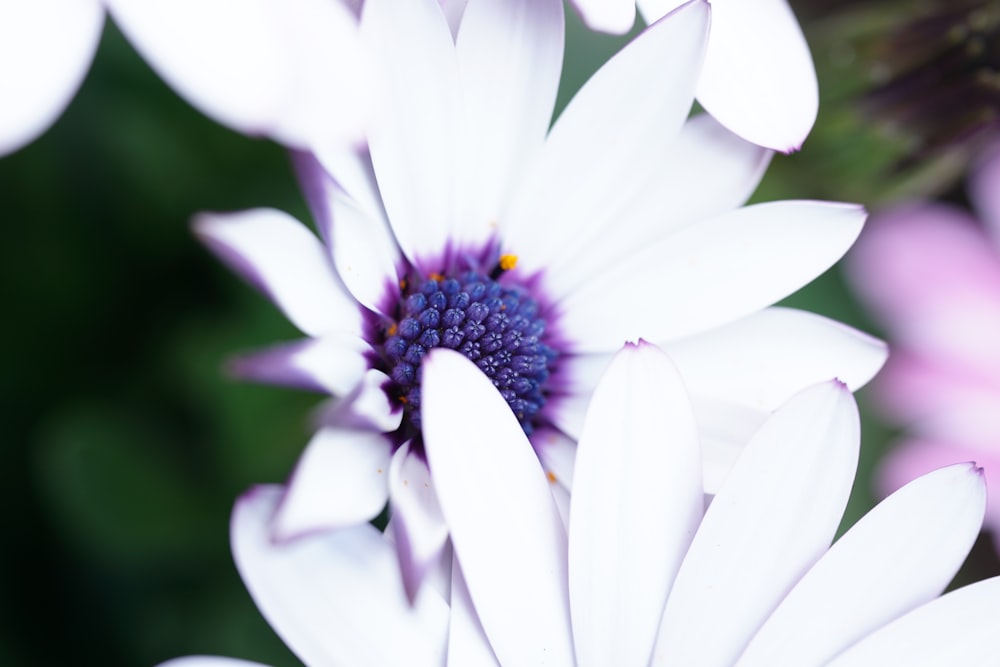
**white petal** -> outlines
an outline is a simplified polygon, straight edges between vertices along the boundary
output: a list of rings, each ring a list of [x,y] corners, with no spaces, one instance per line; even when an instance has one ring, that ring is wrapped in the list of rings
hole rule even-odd
[[[258,487],[239,500],[232,515],[231,540],[235,561],[245,584],[268,622],[307,665],[443,665],[448,619],[448,604],[431,590],[411,605],[407,602],[398,576],[397,565],[391,545],[371,525],[361,525],[284,544],[274,544],[268,527],[282,491],[274,487]]]
[[[786,664],[824,664],[840,651],[894,619],[939,595],[960,567],[978,535],[984,514],[986,489],[981,470],[970,464],[959,464],[923,476],[887,498],[850,529],[797,584],[757,634],[738,663],[742,666]]]
[[[614,355],[610,352],[601,354],[570,355],[561,360],[563,371],[568,379],[567,384],[569,390],[567,394],[552,397],[546,407],[547,416],[555,426],[573,439],[579,439],[585,414],[593,391]]]
[[[551,404],[546,407],[553,424],[559,429],[574,439],[578,439],[582,430],[583,422],[590,399],[590,393],[577,393],[573,393],[553,398]]]
[[[725,326],[687,338],[664,344],[663,349],[677,365],[691,392],[749,406],[763,411],[772,411],[801,389],[821,381],[836,378],[842,381],[853,391],[867,383],[883,365],[888,355],[887,344],[843,324],[808,312],[785,308],[768,308]]]
[[[502,664],[521,665],[536,664],[571,665],[573,652],[567,599],[565,535],[545,475],[515,416],[487,377],[463,355],[439,347],[431,351],[423,362],[422,420],[426,451],[443,513],[451,530],[452,542],[487,637]]]
[[[455,560],[452,567],[451,610],[448,645],[448,667],[471,667],[499,665],[476,613],[466,584],[461,572],[459,563]]]
[[[348,186],[341,186],[312,154],[299,153],[295,156],[298,175],[319,228],[331,250],[338,275],[355,299],[371,311],[384,314],[389,308],[388,296],[392,292],[398,293],[400,254],[380,202],[367,156],[351,151],[329,152],[325,155],[327,160],[335,163]]]
[[[549,429],[535,433],[532,437],[532,444],[545,471],[547,476],[551,482],[557,482],[568,488],[572,487],[577,445],[573,439],[558,431]]]
[[[523,269],[529,274],[547,267],[554,259],[572,252],[614,225],[636,196],[650,185],[691,108],[694,85],[707,36],[710,10],[707,2],[697,1],[683,8],[663,21],[647,29],[611,59],[580,90],[559,117],[535,163],[528,168],[509,208],[500,221],[505,250],[521,257]]]
[[[409,599],[414,599],[425,576],[440,557],[448,538],[448,530],[443,517],[426,463],[410,453],[410,443],[404,443],[393,456],[389,470],[389,491],[393,514],[393,533],[399,557],[404,586]]]
[[[174,659],[159,664],[158,667],[267,667],[259,663],[252,662],[230,658],[210,656],[188,656]]]
[[[704,66],[697,93],[699,102],[722,123],[741,136],[755,143],[786,152],[798,149],[814,124],[818,107],[818,86],[810,53],[800,28],[786,0],[712,0],[713,24]],[[638,0],[639,8],[649,22],[677,6],[677,0]]]
[[[384,507],[388,496],[387,477],[391,445],[380,433],[324,428],[315,435],[301,456],[289,482],[288,489],[274,518],[273,535],[277,540],[287,540],[307,533],[350,526],[368,521],[377,515]]]
[[[94,0],[8,0],[0,4],[0,97],[0,156],[13,152],[34,139],[50,126],[66,107],[85,77],[101,36],[104,12],[100,3]]]
[[[578,665],[648,664],[662,611],[674,578],[702,516],[703,498],[697,430],[692,409],[679,375],[667,357],[655,347],[643,343],[627,347],[615,357],[593,395],[577,450],[569,528],[569,565],[570,597],[577,661]]]
[[[444,13],[453,36],[457,35],[468,1],[469,0],[438,0]]]
[[[560,301],[560,328],[572,337],[576,350],[587,352],[613,349],[624,341],[643,337],[649,340],[668,341],[730,322],[767,306],[793,292],[826,270],[849,248],[861,230],[866,212],[858,206],[817,202],[785,201],[749,206],[684,228],[646,247],[618,263],[594,272],[592,278]]]
[[[674,230],[697,221],[720,214],[743,205],[756,188],[774,152],[744,141],[729,131],[707,114],[699,114],[686,122],[668,150],[660,156],[644,188],[636,193],[607,229],[574,252],[560,253],[546,269],[547,281],[555,291],[577,285],[594,273],[594,268],[618,262]]]
[[[724,401],[711,397],[691,395],[699,430],[699,438],[702,450],[702,469],[704,490],[706,494],[714,494],[718,493],[743,450],[756,432],[770,416],[770,412],[756,409],[743,404]]]
[[[697,93],[698,100],[708,112],[736,133],[755,143],[788,153],[800,147],[814,124],[818,108],[818,85],[810,51],[795,17],[786,0],[713,0],[713,28]]]
[[[654,664],[732,665],[762,623],[801,576],[827,549],[838,526],[851,489],[858,458],[859,428],[857,409],[850,392],[838,383],[830,382],[802,391],[772,415],[747,446],[708,509],[676,579],[666,606],[654,656]]]
[[[563,60],[564,28],[562,0],[471,0],[466,9],[456,43],[463,106],[457,189],[458,204],[455,235],[459,242],[482,244],[495,234],[498,217],[514,182],[543,143],[551,121]]]
[[[457,71],[454,45],[448,25],[436,0],[385,0],[365,3],[362,18],[362,38],[375,57],[379,75],[385,81],[384,108],[369,135],[371,157],[387,214],[402,251],[412,262],[429,272],[441,269],[434,261],[440,259],[452,228],[455,157],[455,131],[458,110]]]
[[[361,333],[361,312],[336,275],[326,251],[315,235],[288,214],[272,209],[255,209],[227,214],[203,213],[195,217],[194,232],[223,262],[270,298],[301,331],[314,336],[336,331]]]
[[[321,234],[328,243],[332,237],[333,212],[329,203],[334,194],[345,195],[368,216],[388,226],[370,156],[366,146],[345,149],[318,150],[313,153],[301,151],[293,153],[298,176],[318,223]]]
[[[336,332],[321,338],[301,340],[274,346],[231,359],[227,366],[230,373],[239,378],[259,382],[328,392],[335,395],[344,395],[351,391],[362,378],[368,366],[365,353],[370,351],[370,346],[357,336],[345,333]]]
[[[943,665],[987,665],[996,659],[995,633],[1000,619],[1000,576],[959,588],[915,610],[855,645],[829,663],[829,667],[878,667],[886,665],[905,665],[909,667],[939,667]]]
[[[635,0],[572,0],[583,20],[591,29],[614,34],[624,34],[631,29],[635,21]]]
[[[158,73],[194,105],[218,121],[245,133],[270,136],[297,146],[345,141],[359,136],[369,99],[358,71],[364,61],[359,55],[356,19],[340,2],[317,0],[108,0],[109,8],[118,26]]]
[[[328,424],[336,428],[351,429],[381,433],[391,433],[400,427],[404,411],[390,400],[384,388],[389,382],[388,376],[382,371],[375,369],[367,369],[353,389],[335,402],[321,417],[322,423]]]

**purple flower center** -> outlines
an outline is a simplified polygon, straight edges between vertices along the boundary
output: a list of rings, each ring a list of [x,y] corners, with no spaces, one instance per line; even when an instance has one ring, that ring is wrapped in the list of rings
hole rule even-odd
[[[387,323],[377,337],[375,365],[390,377],[385,391],[405,410],[401,433],[406,440],[420,432],[421,360],[434,346],[457,350],[476,364],[492,381],[513,411],[526,433],[532,432],[546,399],[546,384],[559,353],[546,342],[546,323],[538,303],[522,285],[498,283],[499,276],[513,265],[514,257],[504,256],[490,273],[468,270],[449,275],[432,274],[403,281],[394,310],[395,320]]]

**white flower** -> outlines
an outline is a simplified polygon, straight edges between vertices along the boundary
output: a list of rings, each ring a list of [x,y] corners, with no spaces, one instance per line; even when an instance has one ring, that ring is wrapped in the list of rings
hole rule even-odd
[[[219,122],[247,134],[268,137],[291,146],[321,146],[356,138],[368,108],[364,68],[356,37],[357,19],[340,0],[104,0],[0,0],[0,156],[18,149],[43,132],[62,112],[83,80],[97,46],[103,26],[104,4],[120,29],[159,74],[196,107]]]
[[[333,665],[598,665],[769,666],[983,665],[995,658],[993,632],[1000,621],[1000,576],[940,596],[977,537],[986,503],[982,470],[961,463],[923,476],[886,499],[831,546],[852,486],[859,449],[859,421],[853,398],[838,381],[804,389],[775,412],[753,437],[709,508],[703,511],[697,432],[681,379],[667,357],[650,345],[628,346],[615,358],[594,394],[581,441],[567,535],[547,488],[549,483],[521,429],[490,383],[463,357],[447,350],[433,351],[425,366],[427,451],[453,537],[454,557],[450,586],[424,587],[411,608],[393,567],[392,547],[369,525],[275,545],[267,525],[281,494],[276,488],[258,488],[237,503],[232,522],[233,554],[247,587],[270,624],[309,667]],[[232,664],[222,658],[189,658],[172,666],[203,667]]]
[[[729,129],[750,141],[783,152],[798,150],[814,124],[818,109],[818,85],[811,55],[799,25],[786,0],[712,0],[713,19],[704,68],[697,89],[697,98],[704,108]],[[573,0],[583,18],[593,29],[623,34],[633,26],[637,4],[647,22],[652,23],[682,4],[681,0]]]
[[[565,499],[576,439],[593,385],[615,350],[640,336],[664,345],[676,360],[695,399],[704,440],[706,486],[713,492],[746,438],[772,410],[800,388],[837,375],[854,388],[866,382],[885,360],[882,343],[813,314],[767,306],[808,282],[838,259],[859,233],[865,213],[857,206],[791,200],[740,208],[759,181],[771,153],[731,135],[706,114],[687,120],[709,21],[709,3],[695,1],[646,30],[594,76],[549,129],[562,60],[563,10],[560,0],[469,0],[455,39],[434,0],[385,0],[366,4],[361,20],[361,36],[385,74],[388,106],[369,138],[370,152],[320,154],[329,174],[309,155],[299,155],[301,173],[324,243],[286,214],[272,210],[202,215],[196,233],[224,260],[268,294],[309,338],[242,359],[234,368],[245,377],[318,389],[340,397],[296,467],[274,529],[279,538],[368,521],[390,501],[404,575],[411,596],[448,539],[424,460],[420,428],[420,359],[433,346],[459,349],[487,372],[520,420]]]

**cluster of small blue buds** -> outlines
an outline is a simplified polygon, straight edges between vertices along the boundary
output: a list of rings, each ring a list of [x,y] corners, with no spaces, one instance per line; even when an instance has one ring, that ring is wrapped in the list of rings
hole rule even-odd
[[[490,275],[468,270],[454,278],[435,275],[406,285],[400,297],[396,322],[386,330],[380,354],[390,381],[387,392],[401,403],[410,426],[420,431],[420,362],[430,349],[440,347],[456,350],[472,361],[492,380],[528,435],[545,401],[545,384],[557,355],[556,351],[544,342],[545,322],[539,315],[539,304],[520,288],[503,286],[495,280],[496,271]]]

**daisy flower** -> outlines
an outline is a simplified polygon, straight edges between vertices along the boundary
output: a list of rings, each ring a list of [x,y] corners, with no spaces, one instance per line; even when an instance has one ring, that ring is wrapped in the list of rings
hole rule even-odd
[[[339,0],[77,0],[1,0],[0,5],[0,129],[0,155],[16,151],[47,129],[68,105],[87,72],[103,28],[105,6],[122,32],[159,75],[196,107],[220,123],[250,135],[266,136],[290,146],[321,145],[357,138],[366,111],[363,67],[343,68],[342,62],[365,62],[358,54],[356,16]]]
[[[786,0],[712,0],[713,21],[702,73],[697,88],[697,98],[704,108],[729,129],[750,141],[786,153],[798,150],[814,124],[818,109],[818,84],[810,51],[797,21]],[[652,23],[682,4],[680,0],[572,0],[584,20],[592,29],[623,34],[634,25],[636,4],[646,21]]]
[[[973,458],[984,463],[991,485],[1000,486],[1000,422],[995,418],[1000,408],[1000,199],[1000,150],[994,149],[975,171],[969,192],[981,219],[977,221],[966,211],[941,203],[908,203],[883,212],[852,254],[849,275],[856,290],[898,344],[887,367],[873,389],[879,407],[892,421],[909,427],[910,435],[882,461],[878,475],[880,490],[885,494],[920,474],[956,459]],[[995,497],[988,503],[987,522],[1000,549],[1000,504]]]
[[[705,445],[707,487],[714,490],[751,430],[798,388],[838,375],[854,388],[869,380],[885,359],[882,343],[813,314],[767,306],[805,284],[836,261],[858,235],[866,213],[855,205],[791,200],[741,207],[760,179],[771,153],[736,137],[706,115],[687,119],[710,21],[708,2],[693,1],[649,28],[600,69],[549,129],[562,61],[563,9],[560,0],[469,0],[454,39],[444,14],[434,0],[385,0],[365,4],[360,33],[382,73],[388,105],[362,152],[298,155],[300,171],[323,241],[286,214],[272,209],[199,216],[196,233],[219,257],[267,294],[308,337],[237,361],[233,371],[244,377],[326,391],[338,397],[297,465],[273,530],[278,539],[369,521],[391,499],[393,528],[410,594],[446,543],[447,533],[426,467],[421,432],[421,359],[433,347],[457,350],[476,363],[498,389],[549,470],[563,499],[586,404],[600,372],[623,342],[642,336],[668,347],[696,397]]]
[[[881,503],[831,546],[852,486],[859,449],[859,420],[852,396],[835,380],[803,390],[776,411],[753,437],[707,511],[703,503],[696,424],[680,375],[665,355],[650,344],[629,345],[613,361],[595,393],[581,440],[568,532],[546,488],[549,483],[519,425],[489,381],[467,360],[450,350],[432,350],[425,366],[425,445],[454,538],[450,585],[426,586],[411,607],[394,572],[392,548],[377,530],[367,525],[275,545],[267,525],[282,495],[276,487],[256,488],[237,503],[232,522],[233,555],[246,585],[265,617],[306,665],[578,665],[815,666],[985,664],[995,655],[991,633],[1000,619],[1000,576],[940,596],[976,538],[983,515],[985,488],[981,470],[970,464],[953,465],[921,477]],[[170,667],[221,667],[235,663],[223,658],[185,658]]]

